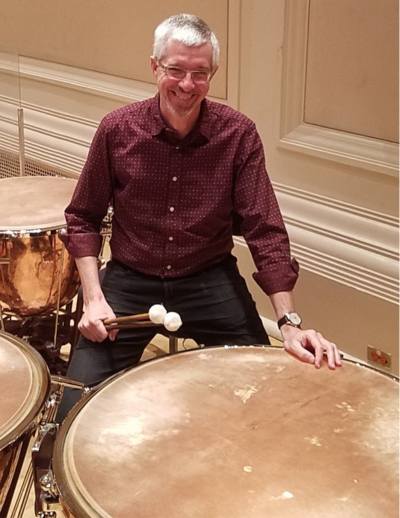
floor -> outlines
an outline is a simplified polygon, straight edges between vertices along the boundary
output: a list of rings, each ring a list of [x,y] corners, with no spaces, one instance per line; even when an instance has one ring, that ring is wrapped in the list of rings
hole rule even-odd
[[[146,361],[169,353],[169,343],[168,339],[161,335],[157,335],[148,346],[144,352],[141,361]],[[34,508],[34,494],[32,489],[29,494],[26,506],[24,512],[20,511],[20,507],[16,510],[23,513],[8,516],[7,518],[31,518],[35,517]],[[193,340],[189,339],[181,340],[178,341],[178,351],[182,351],[199,347]],[[18,496],[19,490],[22,484],[23,477],[29,463],[29,457],[25,460],[25,464],[17,487],[16,494],[14,495],[13,504],[14,506]],[[271,338],[272,345],[281,346],[282,344],[277,340]],[[69,348],[67,345],[62,351],[67,359]]]

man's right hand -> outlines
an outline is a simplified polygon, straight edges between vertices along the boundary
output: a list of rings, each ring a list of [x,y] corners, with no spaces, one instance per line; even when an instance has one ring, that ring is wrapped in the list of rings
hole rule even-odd
[[[85,305],[84,315],[78,325],[79,331],[88,339],[94,342],[102,342],[108,337],[114,341],[118,330],[108,332],[105,328],[103,321],[107,318],[115,318],[115,314],[105,299],[100,284],[97,257],[93,256],[83,256],[75,259],[82,285],[84,305]]]
[[[118,330],[108,331],[105,328],[103,321],[108,318],[115,318],[115,314],[104,298],[103,299],[89,302],[86,306],[83,316],[78,325],[79,331],[88,339],[94,342],[103,342],[107,337],[114,342]]]

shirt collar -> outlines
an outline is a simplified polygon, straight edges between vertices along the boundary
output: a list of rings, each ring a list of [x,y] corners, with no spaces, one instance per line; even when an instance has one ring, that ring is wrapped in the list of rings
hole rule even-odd
[[[200,116],[195,126],[189,135],[195,136],[199,134],[204,137],[209,141],[212,135],[212,123],[209,108],[209,101],[206,99],[202,100]],[[160,96],[158,92],[152,100],[151,109],[152,122],[151,131],[152,136],[158,136],[167,128],[161,114],[159,104]]]

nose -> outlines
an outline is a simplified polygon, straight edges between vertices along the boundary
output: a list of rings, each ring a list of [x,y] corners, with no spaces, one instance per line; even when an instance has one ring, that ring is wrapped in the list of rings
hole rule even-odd
[[[179,86],[183,89],[189,90],[193,88],[194,87],[194,83],[192,79],[191,72],[188,71],[183,79],[179,82]]]

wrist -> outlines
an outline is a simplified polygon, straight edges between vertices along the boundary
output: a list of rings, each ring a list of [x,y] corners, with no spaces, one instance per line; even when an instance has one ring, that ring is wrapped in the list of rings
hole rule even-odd
[[[280,330],[282,337],[288,336],[289,335],[298,330],[302,330],[300,326],[294,326],[289,324],[285,324],[281,326]]]
[[[101,289],[97,292],[92,292],[88,294],[83,293],[85,294],[84,295],[83,297],[85,306],[94,305],[105,302],[104,294],[103,293]]]

